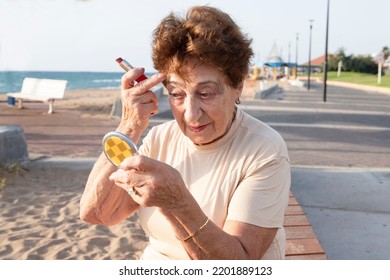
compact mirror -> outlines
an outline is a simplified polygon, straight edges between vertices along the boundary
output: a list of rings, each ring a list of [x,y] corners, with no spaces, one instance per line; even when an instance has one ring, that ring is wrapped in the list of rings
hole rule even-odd
[[[106,156],[110,162],[114,165],[118,167],[125,158],[131,157],[138,154],[137,148],[135,144],[129,137],[122,133],[118,132],[108,132],[104,137],[102,142],[103,150]]]

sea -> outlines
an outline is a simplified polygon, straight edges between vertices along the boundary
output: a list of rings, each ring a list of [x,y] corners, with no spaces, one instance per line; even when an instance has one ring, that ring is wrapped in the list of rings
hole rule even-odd
[[[116,89],[120,88],[121,77],[123,76],[124,72],[62,72],[40,71],[0,71],[0,94],[3,94],[11,92],[20,92],[22,85],[23,79],[27,77],[47,79],[55,79],[66,80],[68,81],[66,90],[83,89]],[[149,77],[155,73],[145,73]]]

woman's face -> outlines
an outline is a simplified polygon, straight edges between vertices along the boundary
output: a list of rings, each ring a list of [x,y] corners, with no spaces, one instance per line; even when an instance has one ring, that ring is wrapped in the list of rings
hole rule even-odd
[[[233,120],[235,112],[235,102],[241,95],[242,86],[236,89],[229,87],[226,83],[223,75],[214,69],[206,65],[190,61],[183,69],[187,75],[185,81],[175,73],[168,73],[166,82],[166,86],[169,93],[169,101],[174,116],[182,132],[194,143],[198,145],[203,145],[211,143],[219,139],[227,133]]]

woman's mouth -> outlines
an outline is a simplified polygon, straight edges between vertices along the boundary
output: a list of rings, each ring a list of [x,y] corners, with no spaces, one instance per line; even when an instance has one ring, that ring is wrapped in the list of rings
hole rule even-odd
[[[208,125],[207,123],[206,125],[194,126],[187,125],[187,128],[192,132],[200,132],[204,130]]]

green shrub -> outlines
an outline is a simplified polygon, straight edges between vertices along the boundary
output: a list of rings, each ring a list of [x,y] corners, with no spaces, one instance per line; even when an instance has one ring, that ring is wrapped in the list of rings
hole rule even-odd
[[[19,163],[14,163],[8,164],[0,163],[0,198],[5,193],[8,181],[8,179],[12,178],[12,177],[20,174],[20,167]]]

